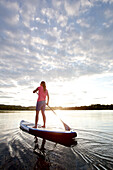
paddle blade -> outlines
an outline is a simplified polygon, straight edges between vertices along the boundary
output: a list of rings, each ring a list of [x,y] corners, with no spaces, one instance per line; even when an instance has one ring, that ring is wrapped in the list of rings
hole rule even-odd
[[[69,126],[62,121],[62,122],[64,126],[66,131],[70,131],[71,129]]]

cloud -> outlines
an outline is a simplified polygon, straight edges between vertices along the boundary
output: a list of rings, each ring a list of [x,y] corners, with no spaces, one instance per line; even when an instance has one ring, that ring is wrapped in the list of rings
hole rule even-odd
[[[93,6],[93,2],[92,4],[91,1],[85,0],[87,1],[82,0],[78,0],[76,1],[72,0],[72,1],[65,0],[65,7],[64,5],[67,15],[70,16],[78,16],[82,13],[85,13],[89,8]]]
[[[77,20],[77,24],[78,24],[82,27],[90,28],[89,27],[91,26],[89,24],[85,22],[85,19],[79,19]]]
[[[109,19],[113,17],[113,15],[112,10],[108,9],[104,12],[106,18]]]
[[[0,3],[0,10],[1,20],[3,17],[3,20],[1,21],[5,22],[10,25],[10,24],[13,25],[17,24],[19,19],[18,13],[17,13],[19,9],[19,6],[17,2],[2,1]],[[7,13],[3,12],[6,11],[7,11]]]
[[[102,0],[103,3],[108,3],[112,4],[113,2],[113,0]]]
[[[51,23],[56,21],[57,24],[59,24],[59,26],[64,27],[67,25],[68,18],[69,17],[65,16],[66,15],[62,13],[61,15],[60,11],[54,9],[48,8],[43,8],[41,11],[42,15],[46,17],[47,21],[46,22],[50,23],[48,24],[53,24]]]
[[[5,87],[9,92],[10,97],[12,91],[18,91],[19,98],[21,98],[20,91],[25,88],[28,91],[24,93],[26,94],[28,92],[43,79],[50,83],[56,81],[54,82],[62,81],[62,83],[68,81],[73,82],[74,79],[78,79],[82,77],[102,75],[106,73],[112,73],[113,69],[112,68],[113,64],[112,60],[113,56],[113,46],[112,48],[113,40],[113,32],[112,28],[113,24],[112,4],[113,0],[104,0],[100,2],[99,0],[85,1],[86,0],[69,1],[65,0],[65,1],[56,0],[52,1],[46,1],[34,0],[32,3],[30,0],[26,1],[12,1],[0,0],[0,53],[0,67],[1,87],[4,92]],[[87,92],[82,94],[88,94],[88,88],[83,90]],[[104,4],[104,10],[102,5],[102,4]],[[2,96],[6,96],[3,93]]]
[[[75,1],[71,1],[71,3],[70,3],[67,1],[65,1],[65,9],[67,13],[67,15],[71,16],[75,16],[73,15],[77,16],[79,12],[80,6],[80,1],[76,1],[75,3]]]

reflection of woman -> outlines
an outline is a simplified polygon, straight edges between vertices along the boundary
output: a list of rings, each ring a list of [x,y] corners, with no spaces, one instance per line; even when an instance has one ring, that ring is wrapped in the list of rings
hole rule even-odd
[[[34,128],[37,128],[37,125],[39,113],[40,109],[42,114],[43,119],[43,123],[44,123],[42,127],[46,128],[45,127],[46,119],[45,113],[46,99],[46,95],[47,97],[47,106],[49,103],[49,94],[47,89],[46,88],[46,84],[43,80],[40,85],[40,87],[38,87],[32,92],[34,93],[38,91],[38,98],[36,106],[36,111],[35,124]]]
[[[34,169],[41,169],[39,170],[43,169],[41,170],[45,169],[43,170],[49,170],[51,165],[50,160],[45,151],[47,149],[44,148],[46,141],[44,138],[42,141],[42,143],[40,147],[39,148],[38,139],[39,138],[35,137],[35,143],[34,152],[37,156],[37,161],[34,167]]]

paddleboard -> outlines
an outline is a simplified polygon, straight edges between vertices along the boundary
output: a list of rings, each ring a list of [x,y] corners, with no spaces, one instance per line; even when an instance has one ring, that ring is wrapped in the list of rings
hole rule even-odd
[[[47,128],[43,128],[39,125],[37,125],[37,128],[33,128],[34,124],[23,120],[20,123],[20,129],[32,135],[43,138],[44,139],[46,139],[54,142],[63,144],[63,142],[65,146],[65,143],[70,144],[73,140],[73,138],[77,137],[77,133],[74,131],[73,130],[67,131],[63,129],[49,128],[51,127]]]

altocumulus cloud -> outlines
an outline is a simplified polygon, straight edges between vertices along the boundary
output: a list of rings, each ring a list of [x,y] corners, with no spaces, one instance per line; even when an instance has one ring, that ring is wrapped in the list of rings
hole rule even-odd
[[[80,86],[75,82],[79,81],[82,85],[82,76],[87,78],[84,80],[91,79],[91,84],[95,81],[97,83],[93,90],[100,91],[100,85],[96,85],[101,82],[102,85],[108,84],[111,89],[112,85],[111,78],[113,75],[113,6],[113,0],[73,0],[53,0],[49,1],[41,0],[21,0],[17,1],[7,0],[1,0],[0,3],[0,71],[1,103],[12,104],[19,104],[26,105],[26,100],[28,105],[33,105],[33,97],[31,93],[32,89],[43,79],[48,82],[48,86],[53,100],[54,98],[56,89],[62,88],[62,92],[59,90],[58,92],[62,94],[62,96],[71,94],[72,98],[65,102],[66,104],[71,103],[74,97],[75,101],[71,104],[88,104],[99,102],[95,99],[99,99],[104,103],[110,103],[111,100],[108,101],[108,96],[101,95],[96,97],[93,93],[91,102],[84,103],[86,96],[92,91],[88,91],[88,84],[78,89],[79,93],[74,94],[74,88],[79,88]],[[68,93],[65,92],[64,83],[67,87],[69,86],[68,81],[73,85],[73,89]],[[53,87],[53,82],[55,82],[57,87]],[[9,96],[12,100],[8,100]],[[51,90],[52,86],[54,90]]]

